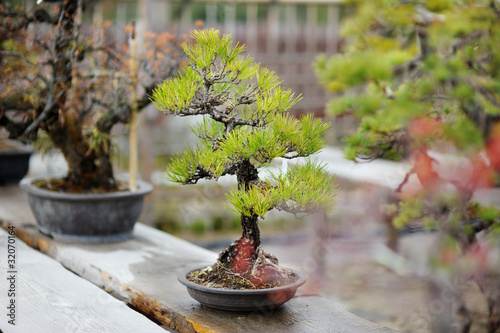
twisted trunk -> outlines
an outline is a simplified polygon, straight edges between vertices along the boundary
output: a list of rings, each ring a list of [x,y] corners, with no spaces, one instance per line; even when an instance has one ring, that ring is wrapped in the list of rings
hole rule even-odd
[[[111,191],[117,188],[113,175],[109,152],[102,149],[96,150],[92,149],[83,132],[83,120],[69,99],[78,98],[78,93],[71,92],[72,86],[75,82],[73,76],[73,64],[74,58],[72,42],[76,41],[75,31],[76,27],[79,4],[77,0],[68,0],[63,5],[61,15],[62,21],[58,31],[60,35],[56,37],[54,47],[56,60],[52,68],[54,82],[52,95],[56,97],[54,106],[50,111],[49,116],[41,125],[47,132],[54,145],[62,152],[68,165],[68,172],[65,178],[66,183],[64,189],[68,192]],[[110,143],[108,139],[108,148]]]
[[[260,246],[260,230],[258,224],[258,216],[254,214],[251,216],[241,215],[242,236],[223,251],[219,256],[219,262],[236,273],[244,273],[250,271],[257,259],[257,253]],[[252,184],[258,182],[258,172],[248,159],[241,159],[235,166],[236,168],[235,173],[237,177],[238,185],[238,189],[247,191],[251,188]]]
[[[248,191],[253,183],[257,183],[259,179],[258,176],[258,171],[251,163],[248,159],[242,159],[237,165],[236,173],[238,185],[239,190],[243,189],[246,191]]]
[[[245,273],[251,270],[254,265],[257,258],[258,249],[260,245],[260,232],[256,214],[250,217],[243,215],[241,217],[241,224],[243,231],[242,237],[233,244],[235,245],[230,255],[231,259],[229,264],[232,271],[236,273]]]
[[[223,288],[242,289],[251,289],[270,288],[286,284],[295,280],[294,275],[289,271],[279,267],[277,258],[270,254],[264,252],[261,248],[260,231],[258,223],[258,215],[251,211],[250,215],[241,215],[242,236],[221,252],[215,264],[202,270],[191,279],[202,285],[209,283],[213,285],[217,285]],[[231,174],[237,175],[238,187],[239,190],[248,191],[254,186],[261,186],[258,175],[258,171],[249,159],[241,158],[234,163],[231,167]]]
[[[91,191],[106,192],[113,191],[117,189],[116,181],[114,180],[112,167],[109,155],[105,154],[100,154],[96,156],[95,152],[93,152],[87,156],[82,156],[79,164],[74,167],[69,169],[66,179],[68,184],[68,191],[73,192],[86,192]]]
[[[69,131],[67,126],[58,130],[53,130],[49,132],[50,137],[55,146],[60,149],[68,165],[68,171],[65,178],[66,184],[65,191],[75,193],[82,192],[97,191],[104,192],[116,190],[117,186],[113,176],[112,166],[109,153],[103,150],[97,151],[90,149],[89,143],[84,138],[81,131],[81,127],[74,128],[73,131]]]

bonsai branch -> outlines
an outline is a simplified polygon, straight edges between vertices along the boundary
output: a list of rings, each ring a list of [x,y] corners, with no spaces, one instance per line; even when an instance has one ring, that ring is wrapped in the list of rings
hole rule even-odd
[[[205,170],[202,166],[198,165],[195,172],[192,176],[185,180],[184,185],[190,184],[195,184],[201,179],[213,179],[214,177],[212,173],[206,170]]]
[[[31,124],[27,127],[22,135],[25,139],[30,133],[38,129],[42,123],[48,116],[53,110],[57,103],[57,101],[67,92],[64,90],[60,91],[57,96],[54,96],[54,85],[50,85],[50,93],[48,97],[47,101],[42,111]]]
[[[279,211],[283,211],[292,214],[296,218],[303,218],[305,214],[306,215],[319,212],[320,210],[319,208],[313,205],[308,206],[304,207],[296,207],[288,203],[281,203],[273,207],[275,209]]]
[[[13,121],[6,116],[5,111],[6,110],[1,110],[0,115],[0,126],[4,127],[9,133],[9,138],[11,139],[15,139],[20,137],[23,132],[24,132],[26,127],[30,124],[30,121],[27,121],[19,123]]]
[[[33,66],[37,66],[39,64],[34,64],[30,59],[23,54],[18,52],[12,51],[6,51],[0,50],[0,55],[2,55],[8,57],[16,57],[21,59],[26,62],[26,64]]]
[[[407,184],[411,175],[416,173],[416,169],[414,168],[411,169],[411,170],[406,173],[405,177],[401,183],[399,185],[395,191],[397,192],[395,193],[399,193],[401,192],[403,187]]]

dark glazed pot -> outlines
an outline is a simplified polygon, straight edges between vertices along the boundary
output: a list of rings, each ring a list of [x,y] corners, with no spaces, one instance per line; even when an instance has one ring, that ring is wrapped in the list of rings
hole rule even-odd
[[[38,223],[38,227],[41,232],[50,236],[57,240],[85,243],[106,243],[123,241],[132,237],[134,225],[142,210],[144,196],[152,191],[152,185],[143,181],[138,181],[139,189],[135,192],[125,191],[97,194],[80,194],[56,192],[45,190],[33,185],[32,182],[39,179],[23,179],[20,183],[20,187],[28,193],[29,204]]]
[[[191,272],[199,269],[188,268],[181,271],[178,275],[178,280],[187,287],[190,296],[205,306],[221,310],[250,312],[254,311],[265,312],[269,312],[277,309],[295,296],[296,290],[306,282],[305,275],[298,271],[287,268],[286,269],[294,273],[297,278],[295,282],[284,286],[266,289],[254,289],[240,290],[217,288],[206,287],[187,280],[186,276]]]
[[[18,183],[28,172],[29,166],[30,157],[34,151],[32,148],[25,146],[18,145],[22,147],[18,150],[0,151],[0,184]]]

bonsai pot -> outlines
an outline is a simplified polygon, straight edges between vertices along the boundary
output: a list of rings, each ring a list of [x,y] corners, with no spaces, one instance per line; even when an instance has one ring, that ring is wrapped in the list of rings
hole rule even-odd
[[[30,157],[34,151],[32,148],[10,140],[2,140],[0,143],[0,184],[17,183],[28,173]]]
[[[203,286],[190,281],[186,278],[188,274],[199,269],[188,268],[183,270],[178,273],[178,280],[187,287],[190,296],[203,305],[212,308],[230,311],[242,311],[246,312],[255,311],[267,312],[275,310],[294,297],[297,289],[305,283],[306,279],[304,274],[298,271],[287,268],[286,269],[294,273],[296,277],[296,281],[290,284],[278,287],[265,289],[249,289],[241,290],[218,288]]]
[[[142,181],[138,182],[139,187],[136,192],[122,191],[107,193],[88,193],[80,194],[57,192],[46,190],[33,185],[32,182],[43,178],[33,179],[26,178],[21,181],[20,187],[28,193],[29,204],[38,224],[39,230],[57,240],[87,243],[104,243],[124,241],[132,237],[134,225],[142,210],[144,196],[152,191],[152,185]]]

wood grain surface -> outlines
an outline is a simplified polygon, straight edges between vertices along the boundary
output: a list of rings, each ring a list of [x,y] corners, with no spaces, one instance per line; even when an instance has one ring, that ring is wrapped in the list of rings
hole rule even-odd
[[[0,265],[1,269],[0,298],[1,317],[0,322],[0,328],[4,333],[17,332],[21,333],[42,332],[165,332],[162,328],[141,314],[131,309],[123,302],[113,297],[101,289],[64,268],[59,262],[29,247],[17,237],[14,244],[16,259],[15,274],[8,273],[7,256],[8,234],[0,228]],[[7,307],[10,303],[10,299],[14,299],[16,308],[15,325],[8,324]],[[12,274],[15,278],[15,297],[8,297],[8,291],[10,284],[7,279]]]
[[[72,271],[129,304],[144,314],[154,318],[163,325],[179,332],[336,332],[394,332],[388,329],[377,325],[360,318],[342,309],[321,296],[300,294],[300,288],[298,295],[281,308],[274,311],[256,311],[251,313],[226,312],[203,307],[188,295],[186,288],[177,281],[177,272],[186,266],[206,265],[214,262],[217,254],[163,232],[138,223],[135,228],[133,239],[127,242],[112,244],[90,245],[58,243],[42,234],[32,225],[17,224],[18,236],[32,246],[47,254]],[[98,320],[89,320],[95,315],[88,309],[80,312],[79,322],[90,321],[88,325],[106,325]],[[78,299],[78,295],[68,294],[67,299]],[[38,287],[44,294],[48,294],[47,287]],[[104,326],[103,330],[97,328],[96,333],[109,328]],[[68,321],[67,325],[77,324]]]

